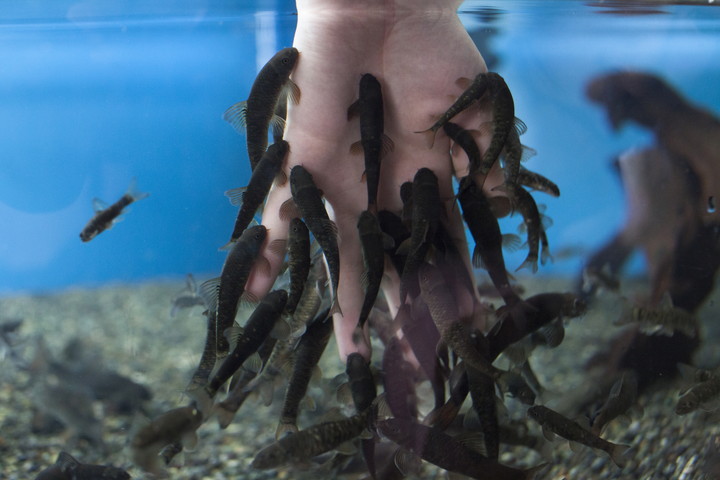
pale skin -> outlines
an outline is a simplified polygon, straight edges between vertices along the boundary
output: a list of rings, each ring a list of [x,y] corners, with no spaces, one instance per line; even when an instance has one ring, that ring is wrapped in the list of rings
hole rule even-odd
[[[371,351],[366,337],[354,335],[364,296],[360,280],[363,264],[357,225],[359,214],[367,208],[367,186],[362,180],[364,156],[350,153],[350,146],[361,138],[358,119],[347,120],[347,109],[357,99],[360,77],[366,73],[372,73],[382,85],[385,115],[385,133],[394,143],[394,149],[382,157],[381,178],[378,195],[378,208],[398,213],[402,206],[399,192],[401,183],[412,180],[418,169],[428,167],[438,176],[441,196],[445,201],[448,228],[469,267],[469,255],[459,208],[453,204],[452,178],[467,175],[469,161],[461,148],[451,153],[451,140],[440,130],[436,135],[433,147],[429,148],[426,136],[414,132],[428,129],[464,90],[455,82],[462,77],[470,79],[487,70],[484,60],[459,20],[456,11],[461,2],[456,0],[297,0],[298,20],[293,46],[301,53],[291,78],[302,91],[298,105],[289,104],[284,138],[290,143],[290,151],[285,168],[288,174],[294,165],[303,165],[311,173],[316,184],[322,191],[339,232],[340,270],[338,298],[343,314],[334,314],[334,330],[342,360],[355,351],[370,359]],[[273,186],[263,212],[262,223],[268,227],[268,242],[287,238],[288,222],[279,218],[280,206],[291,197],[289,183]],[[270,273],[253,272],[247,289],[260,298],[270,289],[281,268],[283,259],[266,248],[263,255],[270,261]],[[476,105],[451,120],[468,129],[477,129],[492,117]],[[382,286],[392,313],[398,311],[399,279],[396,272],[387,272]],[[503,182],[502,172],[495,166],[484,186],[486,193],[501,204],[506,200],[490,190]],[[462,315],[472,314],[474,292],[458,292]],[[476,137],[481,151],[488,147],[490,136],[478,133]]]

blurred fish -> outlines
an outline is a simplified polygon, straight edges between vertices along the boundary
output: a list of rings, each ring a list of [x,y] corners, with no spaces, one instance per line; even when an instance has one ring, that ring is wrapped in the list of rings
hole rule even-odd
[[[491,165],[486,168],[481,162],[482,157],[476,141],[471,132],[452,122],[447,122],[443,127],[445,133],[454,141],[453,150],[453,155],[457,154],[457,147],[461,148],[466,154],[469,161],[469,165],[467,175],[473,177],[477,174],[485,175],[489,172]]]
[[[276,439],[280,439],[288,433],[297,432],[296,426],[300,403],[305,396],[311,376],[321,357],[333,332],[333,322],[326,310],[310,325],[302,337],[295,350],[293,372],[288,382],[279,422],[276,432]]]
[[[466,89],[463,92],[441,117],[427,130],[414,132],[424,134],[429,148],[433,148],[436,132],[446,124],[451,119],[456,115],[469,107],[474,102],[480,99],[485,94],[488,89],[490,84],[489,77],[490,73],[479,73],[471,82],[469,79],[458,79],[457,84]]]
[[[681,396],[676,405],[675,409],[675,413],[679,415],[684,415],[692,412],[700,408],[706,411],[712,411],[720,407],[720,376],[714,374],[708,380],[698,383]]]
[[[380,210],[377,215],[380,226],[382,231],[393,239],[393,245],[391,248],[389,244],[385,245],[385,253],[388,254],[396,271],[400,273],[403,271],[406,257],[406,255],[401,255],[397,253],[398,247],[410,237],[410,232],[407,227],[403,224],[401,217],[387,210]]]
[[[499,428],[497,406],[497,401],[495,393],[495,383],[493,378],[483,373],[469,365],[466,365],[466,371],[473,410],[477,416],[480,424],[480,431],[483,437],[483,442],[486,456],[491,459],[497,460],[499,455]]]
[[[430,381],[434,394],[435,408],[439,408],[445,401],[444,374],[437,352],[437,347],[440,341],[440,334],[425,303],[421,302],[413,302],[412,309],[407,305],[401,305],[397,313],[395,322],[401,325],[403,336],[407,341],[422,370]]]
[[[83,242],[87,242],[91,240],[100,233],[110,228],[120,220],[120,216],[126,207],[136,201],[140,200],[149,196],[149,193],[141,193],[136,190],[136,181],[134,178],[130,184],[126,193],[116,202],[108,207],[106,206],[97,198],[93,200],[93,205],[95,214],[80,233],[80,237]]]
[[[299,218],[294,218],[290,221],[288,237],[288,261],[290,276],[290,286],[286,310],[288,314],[293,315],[305,289],[311,265],[309,232],[304,222]],[[310,288],[314,288],[311,284]]]
[[[195,306],[204,306],[204,301],[202,297],[198,292],[198,288],[195,280],[192,274],[188,274],[186,277],[186,286],[173,300],[170,316],[174,318],[179,310],[184,309],[191,308]]]
[[[192,404],[167,411],[154,419],[153,421],[137,430],[130,441],[131,458],[134,464],[146,471],[157,475],[161,473],[162,462],[159,452],[168,445],[179,442],[186,448],[193,448],[197,442],[196,431],[202,423],[203,417],[199,410]]]
[[[8,357],[16,367],[23,368],[27,368],[26,362],[17,351],[16,346],[18,345],[17,336],[17,331],[21,326],[24,320],[20,319],[12,319],[8,320],[4,320],[0,325],[0,360],[3,360]]]
[[[554,197],[559,197],[560,193],[558,186],[553,182],[547,178],[526,168],[521,166],[518,174],[517,183],[528,188],[545,193]]]
[[[361,281],[365,294],[358,321],[358,327],[363,328],[378,295],[381,283],[384,273],[385,257],[384,252],[384,235],[380,228],[377,218],[371,211],[365,210],[360,215],[357,226],[359,232],[364,264],[365,268],[361,276]]]
[[[255,214],[265,200],[273,183],[277,178],[277,182],[280,186],[286,182],[286,176],[282,168],[289,151],[289,145],[284,139],[272,144],[262,156],[257,165],[253,170],[248,185],[243,188],[228,190],[226,194],[232,205],[240,206],[230,239],[231,243],[237,241],[242,233],[252,221]]]
[[[501,152],[506,148],[506,176],[512,184],[516,180],[522,151],[517,130],[514,130],[515,124],[515,114],[513,97],[503,77],[494,72],[488,72],[486,75],[490,100],[492,105],[493,119],[491,124],[493,128],[490,144],[482,156],[482,170],[488,172],[497,160]],[[508,144],[509,137],[514,140],[515,144]],[[519,125],[523,128],[524,124],[520,121]]]
[[[595,417],[592,424],[592,432],[597,435],[601,435],[609,422],[618,417],[626,413],[636,401],[638,393],[638,384],[635,372],[630,371],[623,374],[613,385],[607,399]]]
[[[351,145],[350,152],[355,153],[364,152],[365,162],[365,170],[363,176],[367,183],[368,197],[368,209],[374,213],[377,209],[377,193],[380,176],[381,157],[394,149],[393,141],[384,134],[384,117],[382,91],[381,86],[377,79],[371,74],[364,74],[361,78],[359,88],[359,99],[348,108],[348,119],[359,114],[361,140]]]
[[[267,230],[264,225],[257,225],[244,231],[238,241],[234,243],[224,262],[220,277],[206,281],[200,286],[201,292],[209,311],[216,311],[216,354],[219,360],[228,355],[229,345],[224,332],[233,325],[237,311],[239,301],[245,290],[245,286],[251,271],[257,260],[262,259],[263,270],[269,270],[269,265],[264,257],[259,257],[260,250],[266,238]]]
[[[337,296],[337,291],[339,279],[340,259],[337,238],[338,233],[336,224],[329,219],[327,212],[323,203],[321,191],[316,187],[311,174],[303,166],[297,165],[291,169],[290,181],[292,200],[304,219],[306,225],[321,247],[327,262],[333,288],[333,302],[330,313],[342,313]],[[280,213],[281,218],[289,219],[293,216],[287,212],[293,207],[287,202],[282,205]]]
[[[216,311],[206,310],[204,313],[207,325],[206,332],[206,339],[202,355],[187,387],[185,391],[192,391],[196,389],[202,388],[206,385],[212,371],[215,366],[217,358],[216,349],[217,341],[216,337],[217,331]]]
[[[374,377],[370,365],[361,354],[355,352],[348,355],[346,363],[346,373],[349,380],[348,382],[357,414],[361,414],[371,408],[373,402],[377,396],[377,391]],[[364,459],[372,478],[376,478],[375,453],[375,438],[370,438],[361,440],[361,445]]]
[[[572,442],[577,442],[587,446],[605,451],[616,465],[622,468],[626,462],[625,455],[630,446],[608,442],[582,427],[581,425],[550,409],[541,405],[538,405],[528,408],[528,416],[537,422],[542,426],[544,435],[550,440],[552,439],[552,432]]]
[[[237,103],[228,108],[223,115],[223,119],[230,123],[239,133],[243,133],[246,127],[248,153],[252,171],[256,168],[267,148],[269,126],[284,123],[281,117],[274,116],[278,103],[286,98],[282,92],[286,92],[295,104],[300,101],[300,90],[289,77],[295,67],[299,57],[299,51],[294,48],[285,48],[276,53],[263,67],[258,74],[252,86],[247,101]],[[274,126],[273,131],[278,131]]]
[[[480,480],[515,480],[532,479],[540,468],[544,468],[545,464],[526,470],[521,470],[506,466],[486,457],[474,449],[446,434],[438,429],[419,424],[409,419],[391,418],[377,422],[378,431],[384,436],[401,446],[411,451],[423,459],[450,472],[456,472]]]
[[[374,415],[373,408],[368,408],[365,412],[346,419],[321,423],[281,438],[257,453],[250,467],[257,469],[266,469],[295,464],[307,464],[312,458],[336,448],[342,444],[359,436],[369,426],[369,419]]]
[[[395,418],[417,418],[418,412],[418,400],[415,387],[415,377],[412,365],[404,359],[404,354],[401,340],[393,335],[385,347],[382,363],[383,369],[383,383],[385,395],[385,400]]]
[[[678,331],[688,336],[693,337],[698,333],[699,325],[696,316],[680,308],[674,307],[668,293],[666,292],[660,304],[656,308],[632,306],[629,302],[625,303],[623,310],[620,316],[614,323],[616,325],[625,325],[631,323],[639,324],[642,332],[648,334],[659,334],[671,336]]]
[[[519,185],[512,183],[506,183],[502,187],[508,194],[515,208],[519,210],[522,216],[527,232],[528,255],[522,264],[516,270],[528,268],[534,273],[536,273],[539,256],[540,234],[543,228],[538,210],[537,205],[531,194]]]
[[[63,451],[59,453],[55,464],[40,472],[34,480],[124,480],[132,478],[126,471],[120,468],[109,466],[85,464],[81,463],[69,454]]]

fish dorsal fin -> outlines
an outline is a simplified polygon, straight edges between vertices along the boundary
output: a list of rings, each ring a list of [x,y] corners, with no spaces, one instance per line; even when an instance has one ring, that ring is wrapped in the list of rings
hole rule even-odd
[[[56,461],[56,465],[60,467],[60,468],[63,473],[67,473],[71,471],[81,464],[73,457],[68,453],[62,450],[58,455]]]
[[[240,187],[227,190],[224,194],[229,200],[233,206],[241,206],[244,200],[244,196],[247,189],[247,186],[243,187]]]
[[[216,277],[205,281],[198,287],[198,293],[202,298],[208,310],[209,311],[215,313],[217,309],[218,296],[220,284],[220,277]]]
[[[92,201],[92,205],[93,209],[96,213],[99,212],[108,208],[108,206],[105,202],[98,198],[93,198]]]
[[[222,118],[232,126],[238,133],[245,134],[247,109],[247,101],[241,101],[230,106],[223,114]]]

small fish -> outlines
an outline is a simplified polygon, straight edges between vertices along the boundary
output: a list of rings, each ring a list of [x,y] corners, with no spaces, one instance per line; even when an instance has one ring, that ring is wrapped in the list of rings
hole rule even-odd
[[[466,365],[466,372],[473,409],[479,420],[484,441],[486,456],[491,459],[497,460],[499,455],[499,428],[497,407],[495,391],[495,381],[490,377],[469,365]]]
[[[161,470],[161,457],[157,454],[168,445],[179,442],[186,448],[193,448],[197,442],[196,431],[202,423],[203,417],[199,410],[192,404],[167,411],[156,418],[151,422],[138,430],[132,437],[130,442],[131,458],[134,464],[146,471],[155,474],[159,474]]]
[[[359,232],[364,264],[365,268],[361,276],[361,281],[365,294],[358,322],[358,327],[363,328],[378,295],[381,283],[384,273],[385,257],[384,252],[384,238],[377,217],[370,210],[365,210],[360,215],[357,226]]]
[[[290,181],[292,200],[304,219],[306,225],[320,246],[327,262],[333,289],[333,303],[331,309],[332,314],[337,313],[342,314],[337,295],[340,265],[340,258],[337,238],[338,234],[337,227],[334,222],[330,220],[322,200],[322,192],[316,187],[311,174],[301,164],[292,168],[290,175]],[[286,219],[293,217],[287,213],[291,204],[286,202],[281,206],[280,217]]]
[[[381,230],[386,234],[393,239],[393,246],[385,245],[385,251],[391,259],[392,263],[395,268],[396,272],[402,272],[405,263],[406,255],[401,255],[397,253],[398,247],[410,237],[410,232],[407,227],[403,224],[401,217],[387,210],[380,210],[377,215]]]
[[[464,91],[440,118],[427,130],[414,132],[424,134],[427,140],[428,148],[433,148],[436,132],[446,124],[451,119],[456,115],[469,107],[474,102],[482,98],[488,89],[490,82],[488,81],[489,73],[484,72],[477,75],[468,85],[469,79],[459,79],[457,83],[463,85],[467,85],[467,87]]]
[[[237,311],[239,301],[245,290],[245,285],[252,269],[259,257],[259,253],[267,235],[267,228],[262,225],[257,225],[244,231],[238,241],[234,243],[225,260],[219,279],[212,279],[205,282],[201,285],[201,293],[209,310],[216,311],[216,354],[219,359],[224,358],[229,350],[229,344],[225,336],[225,331],[233,325]],[[263,256],[265,270],[270,268]]]
[[[292,464],[300,464],[307,463],[312,458],[336,448],[342,444],[359,436],[368,426],[370,417],[374,415],[373,408],[368,408],[365,412],[346,419],[321,423],[281,438],[257,453],[250,467],[257,469],[269,469]]]
[[[374,377],[369,364],[360,353],[355,352],[348,355],[346,363],[346,373],[348,377],[348,382],[357,414],[360,414],[369,410],[377,396],[377,391]],[[376,478],[375,453],[375,438],[370,438],[361,440],[363,456],[372,478]]]
[[[707,380],[699,383],[691,388],[679,399],[675,408],[676,415],[684,415],[693,412],[699,408],[708,411],[716,410],[720,404],[720,376],[714,375]]]
[[[290,221],[288,237],[288,261],[290,276],[290,286],[288,300],[286,308],[288,314],[293,315],[303,294],[311,267],[309,232],[304,222],[299,218],[294,218]]]
[[[517,178],[517,183],[528,188],[545,193],[554,197],[560,197],[560,191],[557,185],[547,178],[535,172],[533,172],[526,168],[521,166]]]
[[[140,200],[149,196],[149,193],[141,193],[136,190],[136,181],[134,178],[130,184],[126,193],[115,203],[107,207],[98,199],[93,199],[93,206],[96,213],[89,221],[81,232],[80,237],[83,242],[87,242],[91,240],[100,233],[111,228],[114,224],[120,220],[120,216],[126,207],[136,201]]]
[[[497,160],[503,150],[506,150],[505,168],[507,177],[514,183],[522,154],[522,147],[520,143],[518,131],[515,129],[516,123],[513,97],[503,77],[493,72],[488,72],[486,77],[488,86],[489,97],[492,103],[493,121],[492,120],[493,131],[490,144],[484,153],[481,163],[483,171],[487,173]],[[517,124],[523,129],[525,125],[521,123]]]
[[[452,122],[447,122],[443,127],[444,132],[454,141],[453,154],[455,154],[456,150],[455,146],[460,147],[466,154],[469,161],[469,165],[467,175],[473,177],[478,174],[487,175],[491,167],[483,168],[481,161],[482,157],[476,141],[471,132]]]
[[[635,372],[625,372],[613,385],[607,399],[594,419],[592,425],[592,432],[597,435],[601,435],[608,423],[627,412],[637,399],[638,391],[638,382]]]
[[[69,454],[63,451],[57,457],[55,464],[40,472],[35,478],[35,480],[126,480],[132,477],[123,469],[111,466],[85,464],[81,463]]]
[[[350,152],[355,153],[364,152],[365,162],[365,170],[363,176],[367,183],[368,197],[368,210],[375,212],[377,208],[377,194],[380,177],[381,157],[394,149],[393,141],[384,134],[384,117],[382,91],[381,86],[377,79],[371,74],[364,74],[361,78],[359,88],[359,98],[348,110],[348,118],[358,114],[360,121],[361,140],[351,145]]]
[[[399,418],[418,418],[418,399],[416,394],[414,368],[403,358],[403,347],[399,338],[392,336],[384,349],[382,362],[384,374],[383,383],[386,401],[394,417]]]
[[[597,449],[605,451],[616,465],[622,468],[626,462],[625,455],[630,446],[626,445],[612,443],[601,438],[584,428],[579,424],[554,411],[542,405],[536,405],[528,408],[528,416],[537,422],[542,426],[544,435],[550,440],[552,437],[551,433],[554,433],[572,442],[576,442]]]
[[[287,292],[283,290],[276,290],[267,294],[249,317],[245,325],[241,330],[232,351],[218,368],[204,389],[204,390],[212,399],[220,388],[261,345],[281,320],[281,316],[287,301]]]
[[[217,357],[216,352],[216,332],[217,328],[216,321],[216,312],[207,310],[204,312],[207,321],[206,338],[204,349],[198,364],[185,391],[192,391],[196,389],[203,388],[206,384],[215,365]]]
[[[426,263],[421,265],[419,271],[421,294],[422,298],[425,302],[445,344],[449,347],[469,365],[475,368],[484,374],[496,379],[501,372],[477,349],[467,326],[460,321],[458,306],[455,299],[438,267]]]
[[[262,156],[259,162],[253,171],[247,187],[229,190],[226,194],[233,205],[240,205],[230,241],[231,243],[237,241],[242,233],[252,221],[255,214],[265,200],[273,183],[277,178],[277,182],[280,186],[285,183],[286,177],[282,169],[283,164],[289,152],[289,145],[284,139],[272,144]]]
[[[297,432],[296,424],[299,411],[300,403],[306,394],[313,370],[315,370],[333,331],[333,323],[326,313],[323,313],[311,324],[301,338],[295,350],[293,372],[289,380],[286,390],[279,423],[276,432],[276,440],[284,437],[287,432]]]
[[[522,264],[515,271],[525,268],[529,268],[533,273],[537,273],[537,265],[539,257],[540,235],[543,229],[538,208],[536,203],[531,194],[519,185],[512,183],[507,183],[503,186],[510,198],[513,204],[520,212],[523,217],[524,224],[527,230],[528,255]]]
[[[198,294],[198,290],[196,282],[192,274],[188,274],[186,277],[186,287],[174,299],[172,303],[172,308],[170,313],[170,317],[174,317],[180,309],[184,309],[191,308],[195,306],[204,306],[204,301],[202,296]]]
[[[522,301],[511,286],[505,266],[502,250],[502,236],[497,219],[492,212],[488,201],[484,194],[471,177],[467,176],[460,181],[458,198],[462,207],[463,217],[476,243],[472,258],[473,265],[478,268],[483,264],[488,272],[493,283],[507,305],[514,305]]]
[[[300,99],[300,90],[289,77],[296,65],[299,57],[299,51],[294,48],[285,48],[276,53],[259,72],[252,86],[247,101],[237,103],[228,108],[223,115],[223,119],[231,124],[241,134],[246,126],[247,146],[251,169],[254,171],[266,150],[268,141],[268,129],[271,124],[284,123],[281,118],[273,116],[278,104],[285,97],[282,92],[287,92],[290,99],[297,104]],[[278,131],[274,126],[273,131]]]
[[[227,428],[234,418],[237,412],[253,391],[246,388],[257,376],[257,372],[253,370],[242,367],[240,367],[239,372],[235,377],[236,379],[235,384],[231,386],[227,395],[224,399],[213,406],[213,412],[216,416],[218,420],[218,424],[221,429]]]
[[[377,422],[378,431],[384,436],[429,462],[451,472],[456,472],[480,480],[528,480],[533,478],[539,469],[544,467],[544,464],[527,470],[521,470],[501,464],[479,453],[473,443],[462,443],[437,428],[428,427],[408,419],[391,418]]]
[[[627,301],[620,316],[615,322],[615,325],[623,325],[631,323],[639,324],[642,331],[647,334],[659,334],[672,336],[676,330],[690,337],[695,337],[699,327],[697,318],[690,313],[680,308],[674,307],[671,299],[668,293],[665,293],[659,306],[654,308],[633,306]]]

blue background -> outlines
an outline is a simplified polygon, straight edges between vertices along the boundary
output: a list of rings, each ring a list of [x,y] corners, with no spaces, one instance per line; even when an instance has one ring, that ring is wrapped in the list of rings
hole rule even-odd
[[[220,118],[227,106],[246,98],[258,69],[279,49],[291,45],[296,18],[292,1],[260,1],[248,2],[175,2],[171,8],[132,1],[107,2],[23,2],[4,4],[0,17],[0,143],[0,292],[33,291],[182,276],[188,273],[216,275],[226,255],[217,248],[225,243],[236,212],[222,192],[246,184],[249,172],[244,139]],[[461,17],[492,69],[504,76],[514,95],[517,115],[530,127],[522,142],[539,152],[526,166],[553,179],[563,192],[559,199],[533,194],[555,223],[548,231],[552,252],[578,248],[587,252],[604,242],[623,224],[624,206],[621,188],[609,166],[610,158],[628,148],[651,143],[649,134],[633,126],[612,133],[602,111],[583,98],[584,85],[595,75],[625,67],[661,74],[692,101],[720,111],[720,9],[682,6],[651,7],[660,13],[649,15],[616,15],[608,6],[590,6],[574,1],[497,1],[464,3]],[[78,234],[92,214],[92,198],[98,197],[111,204],[123,194],[134,176],[139,190],[151,195],[133,206],[120,224],[86,244],[79,241]],[[571,273],[579,269],[580,257],[570,257],[541,268],[540,274]],[[522,262],[525,251],[507,257],[510,271]],[[517,217],[502,221],[504,230],[513,232],[521,220]]]

